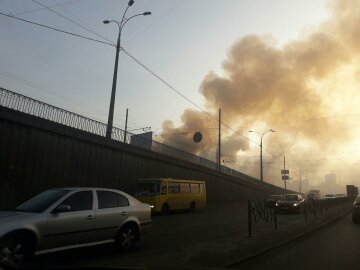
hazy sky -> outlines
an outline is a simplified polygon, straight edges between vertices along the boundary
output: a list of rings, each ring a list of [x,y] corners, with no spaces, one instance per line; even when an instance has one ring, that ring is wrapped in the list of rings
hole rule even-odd
[[[226,102],[231,103],[231,99],[221,101],[222,95],[216,98],[217,88],[213,85],[230,77],[232,81],[247,85],[236,76],[245,74],[234,71],[234,63],[250,64],[249,59],[237,58],[237,50],[245,55],[243,49],[247,46],[254,52],[254,46],[263,46],[265,40],[269,51],[282,61],[286,58],[286,65],[294,65],[303,47],[320,46],[327,43],[315,38],[308,42],[306,37],[320,28],[326,32],[325,22],[332,16],[329,6],[340,1],[310,0],[135,0],[135,4],[128,10],[128,16],[150,10],[151,16],[137,17],[126,26],[122,35],[122,46],[150,69],[192,101],[214,114],[217,105],[222,106],[225,122],[236,129],[246,126],[241,132],[244,136],[249,136],[248,129],[257,129],[260,133],[268,128],[275,128],[277,132],[266,138],[268,151],[278,156],[276,165],[272,164],[274,171],[265,170],[265,175],[278,185],[280,164],[279,157],[286,153],[291,164],[291,156],[299,156],[299,149],[312,158],[310,150],[329,152],[350,151],[360,146],[360,142],[352,140],[353,144],[342,144],[340,151],[318,143],[328,139],[321,131],[317,137],[309,131],[314,123],[300,127],[290,125],[291,131],[285,129],[287,117],[280,118],[278,114],[284,114],[284,110],[275,112],[273,108],[261,107],[262,93],[246,105],[239,108],[239,112],[227,111]],[[0,16],[0,86],[66,109],[106,122],[111,90],[115,53],[114,47],[74,37]],[[129,109],[129,130],[151,126],[156,135],[173,130],[184,131],[201,129],[205,126],[189,126],[187,109],[199,110],[192,105],[122,52],[120,56],[114,123],[117,127],[124,128],[126,107]],[[101,40],[103,39],[40,6],[36,1],[48,6],[70,19],[115,42],[117,34],[116,24],[103,25],[103,19],[120,19],[129,1],[115,0],[0,0],[0,12]],[[236,134],[224,131],[224,146],[234,155],[242,155],[244,164],[225,164],[240,169],[258,177],[258,145],[249,142],[245,145]],[[313,75],[306,77],[306,85],[315,90],[306,98],[316,105],[316,95],[325,84],[335,85],[333,81],[322,80],[319,87],[318,82],[322,69],[316,69]],[[330,114],[322,108],[312,113],[305,105],[306,114],[297,110],[291,116],[302,120]],[[315,183],[321,181],[326,173],[335,172],[321,163],[317,168],[317,179],[310,179]],[[330,113],[354,114],[354,110],[342,111],[344,104],[328,102],[327,107],[334,108]],[[293,169],[304,165],[304,176],[309,168],[308,178],[313,177],[311,166],[317,166],[316,162],[298,164],[296,160],[292,160]],[[204,147],[195,153],[209,156],[212,160],[217,150],[213,147]],[[300,72],[311,70],[311,66],[301,66],[286,73],[288,80]],[[216,123],[205,116],[206,128],[217,127]],[[256,104],[260,106],[257,113],[249,114]],[[299,145],[293,142],[302,136],[306,138]],[[265,151],[264,155],[269,163],[272,156]],[[336,92],[325,94],[337,100]],[[274,122],[275,113],[277,125],[270,126],[269,120]],[[257,135],[250,134],[251,140],[258,140]],[[172,144],[177,138],[173,137],[174,141],[164,138],[167,143]],[[267,62],[267,69],[272,70],[272,63]],[[351,101],[351,91],[346,96]],[[328,50],[335,56],[336,50]],[[319,160],[324,156],[316,155]],[[246,38],[249,34],[255,38]],[[216,144],[209,140],[211,146]],[[263,93],[268,91],[264,86]]]
[[[280,45],[298,37],[305,30],[325,18],[327,14],[324,1],[278,0],[270,1],[248,0],[136,0],[134,5],[127,11],[129,15],[149,10],[153,15],[135,18],[127,25],[122,35],[122,45],[134,56],[193,101],[202,106],[203,99],[199,92],[199,87],[206,74],[213,70],[221,73],[221,65],[229,48],[236,40],[249,33],[273,36]],[[107,119],[113,72],[115,51],[113,47],[80,39],[0,16],[1,56],[0,66],[1,86],[70,110],[103,120]],[[115,122],[123,126],[126,108],[129,108],[130,116],[129,123],[131,128],[150,127],[158,133],[164,119],[171,119],[177,122],[182,111],[191,105],[125,55],[121,54],[119,63],[118,84],[115,111]],[[105,19],[120,19],[128,1],[124,0],[84,0],[80,1],[62,0],[37,0],[47,6],[64,3],[70,3],[51,8],[63,15],[112,40],[116,41],[117,29],[116,25],[105,25],[101,22]],[[102,40],[97,36],[53,13],[30,0],[0,0],[1,12],[48,25]],[[59,96],[52,96],[49,91],[41,91],[14,79],[9,73],[36,84],[76,101],[71,103]]]

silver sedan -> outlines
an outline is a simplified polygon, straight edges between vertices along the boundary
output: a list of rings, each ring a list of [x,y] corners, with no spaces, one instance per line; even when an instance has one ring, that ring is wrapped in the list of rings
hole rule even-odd
[[[8,211],[0,212],[0,265],[19,266],[28,255],[40,254],[72,248],[115,242],[119,249],[124,250],[131,249],[139,239],[140,235],[148,231],[151,226],[151,210],[149,205],[141,202],[127,194],[118,190],[97,188],[61,188],[46,190],[17,207],[14,211]]]

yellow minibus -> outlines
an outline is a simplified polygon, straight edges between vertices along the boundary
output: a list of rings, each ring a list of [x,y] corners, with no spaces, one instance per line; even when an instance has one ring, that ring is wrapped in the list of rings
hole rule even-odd
[[[138,190],[135,195],[140,201],[151,205],[154,213],[168,214],[171,210],[187,210],[194,212],[198,209],[206,208],[206,187],[204,181],[190,180],[183,180],[168,178],[155,178],[153,179],[140,179],[138,182]]]

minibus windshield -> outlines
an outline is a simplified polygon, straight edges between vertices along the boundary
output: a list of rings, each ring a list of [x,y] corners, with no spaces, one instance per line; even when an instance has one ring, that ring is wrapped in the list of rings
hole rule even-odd
[[[160,193],[160,182],[140,182],[139,181],[138,186],[137,196],[144,196],[159,195]]]

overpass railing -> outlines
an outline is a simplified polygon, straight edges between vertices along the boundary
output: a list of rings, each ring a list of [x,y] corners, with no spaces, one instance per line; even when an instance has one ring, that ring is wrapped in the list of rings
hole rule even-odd
[[[66,126],[101,136],[105,137],[106,131],[106,124],[83,116],[48,104],[0,87],[0,106],[4,107],[44,119]],[[112,135],[112,139],[121,142],[134,145],[138,147],[190,162],[202,166],[212,169],[218,169],[218,164],[207,159],[155,141],[150,138],[144,137],[140,135],[136,135],[113,126]],[[234,176],[248,182],[256,183],[260,184],[262,181],[235,170],[221,165],[221,172]],[[277,188],[279,187],[264,182],[261,184]]]

